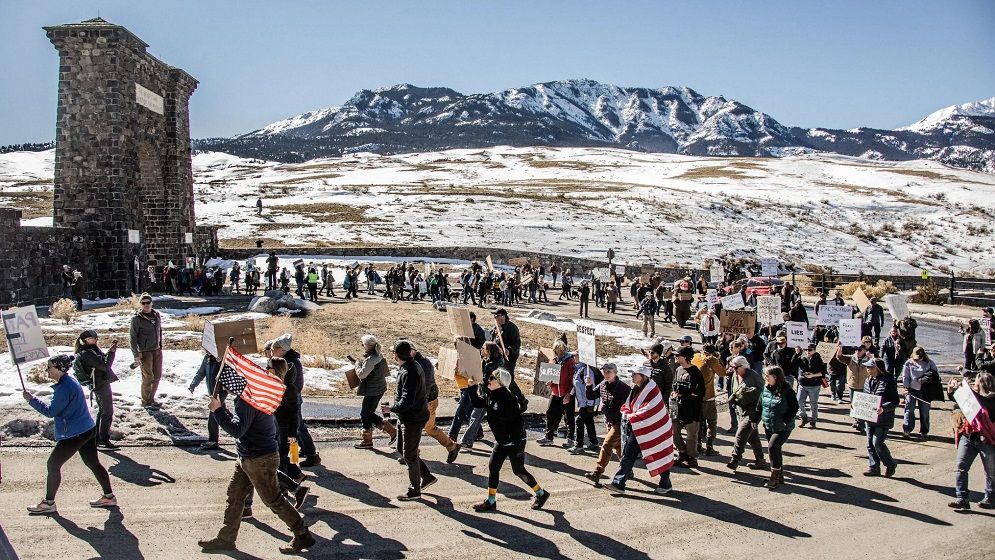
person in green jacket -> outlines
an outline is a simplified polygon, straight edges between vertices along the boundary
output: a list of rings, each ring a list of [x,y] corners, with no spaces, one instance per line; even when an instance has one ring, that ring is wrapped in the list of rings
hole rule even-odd
[[[735,442],[731,458],[727,465],[729,469],[735,471],[742,457],[748,442],[753,452],[755,460],[747,465],[750,470],[767,470],[769,466],[764,457],[763,447],[759,437],[759,424],[761,417],[760,411],[757,405],[764,385],[762,377],[751,369],[749,361],[743,356],[735,356],[729,359],[729,369],[733,370],[734,374],[731,378],[732,393],[729,398],[729,404],[735,411],[738,421],[738,425]]]
[[[764,377],[765,383],[759,401],[759,408],[767,439],[771,465],[771,475],[765,485],[770,491],[783,484],[783,463],[782,448],[794,427],[794,418],[799,409],[797,398],[794,392],[786,381],[783,370],[777,366],[769,366],[764,369]]]

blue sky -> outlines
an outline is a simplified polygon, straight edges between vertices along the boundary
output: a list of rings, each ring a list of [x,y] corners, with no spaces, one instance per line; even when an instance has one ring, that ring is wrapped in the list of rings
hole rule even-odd
[[[941,107],[995,96],[995,0],[781,2],[774,0],[750,2],[469,1],[242,2],[147,0],[0,0],[0,144],[51,140],[54,136],[58,58],[40,26],[81,21],[96,16],[126,27],[146,41],[152,54],[189,72],[201,82],[191,101],[191,124],[194,137],[224,136],[256,129],[277,119],[343,103],[357,90],[402,83],[451,87],[465,93],[489,92],[556,79],[589,78],[624,86],[656,87],[686,85],[705,95],[723,95],[768,113],[785,125],[849,128],[857,126],[892,128],[910,123]]]

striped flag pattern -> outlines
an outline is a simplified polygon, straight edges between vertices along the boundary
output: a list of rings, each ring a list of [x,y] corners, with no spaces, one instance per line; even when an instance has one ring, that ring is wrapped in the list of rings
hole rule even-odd
[[[220,383],[230,392],[237,395],[244,401],[258,410],[267,414],[273,414],[280,404],[286,387],[280,379],[269,374],[266,370],[231,347],[228,347],[220,373]]]
[[[674,462],[673,426],[661,392],[655,383],[651,379],[641,390],[632,392],[626,403],[622,406],[621,411],[627,415],[643,457],[644,462],[651,476],[656,476],[669,470]]]

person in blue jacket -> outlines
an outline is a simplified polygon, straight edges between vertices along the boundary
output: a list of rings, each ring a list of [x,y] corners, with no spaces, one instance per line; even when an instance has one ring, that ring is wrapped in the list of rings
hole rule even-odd
[[[108,473],[99,461],[96,443],[96,425],[90,414],[82,387],[74,377],[68,374],[76,358],[71,355],[57,355],[49,359],[47,366],[47,375],[54,381],[52,401],[46,404],[25,389],[23,396],[30,406],[45,416],[53,419],[56,444],[47,462],[46,497],[36,506],[28,506],[27,511],[33,515],[57,515],[55,497],[61,483],[61,468],[74,454],[78,454],[100,484],[103,494],[96,500],[89,502],[91,507],[100,508],[117,507],[117,502],[112,490]]]

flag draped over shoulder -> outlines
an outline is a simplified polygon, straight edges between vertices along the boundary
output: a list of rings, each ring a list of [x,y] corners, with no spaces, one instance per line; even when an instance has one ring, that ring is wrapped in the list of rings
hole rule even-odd
[[[286,387],[280,379],[271,375],[264,369],[229,346],[225,355],[219,375],[219,382],[230,393],[238,396],[248,404],[267,414],[273,414],[280,404]]]
[[[642,454],[644,462],[651,476],[656,476],[671,469],[674,461],[673,426],[661,392],[655,383],[651,379],[641,390],[632,392],[626,403],[622,406],[621,411],[627,416]]]

